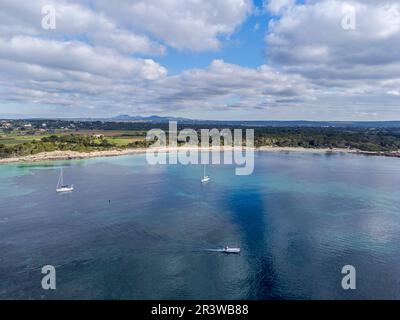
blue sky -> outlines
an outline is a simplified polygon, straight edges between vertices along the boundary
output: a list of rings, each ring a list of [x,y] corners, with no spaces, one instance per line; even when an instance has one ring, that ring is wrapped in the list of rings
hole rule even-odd
[[[143,115],[157,114],[204,119],[251,120],[400,120],[400,5],[397,1],[355,0],[350,3],[343,0],[202,0],[119,0],[118,6],[107,0],[33,0],[28,2],[9,0],[0,0],[0,117],[14,116],[67,117],[106,117],[120,114]],[[46,28],[54,19],[56,28]]]
[[[251,68],[255,68],[265,63],[265,43],[264,38],[268,23],[271,17],[269,13],[263,9],[263,1],[254,1],[254,5],[261,13],[252,15],[239,27],[237,31],[228,38],[221,38],[221,50],[209,52],[194,53],[190,51],[184,50],[169,49],[166,55],[158,60],[164,65],[168,66],[168,69],[171,74],[178,74],[185,70],[192,68],[205,68],[215,59],[222,59],[228,63],[237,64]]]

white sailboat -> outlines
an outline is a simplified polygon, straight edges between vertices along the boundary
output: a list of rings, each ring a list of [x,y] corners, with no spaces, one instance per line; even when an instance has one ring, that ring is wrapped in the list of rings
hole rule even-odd
[[[200,181],[204,184],[207,183],[212,179],[207,175],[206,174],[206,165],[204,165],[204,170],[203,179]]]
[[[63,179],[63,170],[62,168],[60,174],[59,179],[57,185],[56,191],[59,193],[61,193],[72,192],[74,189],[73,185],[69,186],[70,185],[65,185]]]

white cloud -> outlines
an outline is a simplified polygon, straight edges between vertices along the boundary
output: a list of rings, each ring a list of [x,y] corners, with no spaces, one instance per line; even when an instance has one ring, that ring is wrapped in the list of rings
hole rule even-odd
[[[265,109],[281,105],[295,105],[305,101],[310,101],[313,95],[313,91],[302,77],[294,75],[284,75],[265,65],[256,69],[246,68],[219,60],[213,61],[207,69],[194,69],[188,70],[179,75],[167,77],[144,83],[138,83],[127,78],[115,80],[106,74],[101,75],[70,69],[58,69],[56,73],[50,65],[46,67],[16,62],[7,62],[0,59],[0,84],[2,88],[1,95],[4,100],[31,103],[72,106],[85,106],[94,105],[98,113],[139,112],[161,112],[179,110],[188,110],[202,112],[217,110],[229,110],[240,108],[249,110],[253,109]],[[8,76],[8,81],[1,80]],[[112,112],[108,109],[112,106]]]
[[[396,96],[400,97],[400,91],[398,90],[389,90],[387,93],[390,95]]]
[[[4,36],[25,35],[45,37],[50,37],[54,40],[58,39],[62,41],[66,37],[83,38],[94,46],[110,46],[123,53],[130,54],[136,53],[157,55],[165,53],[165,47],[151,40],[146,35],[140,35],[131,30],[122,28],[116,23],[100,12],[97,12],[84,5],[84,1],[46,0],[32,0],[21,5],[18,1],[12,0],[0,0],[1,11],[0,12],[0,34]],[[41,22],[44,16],[41,10],[43,6],[51,4],[56,10],[56,29],[51,31],[42,29]]]
[[[267,10],[274,14],[280,14],[285,10],[293,6],[296,2],[296,0],[267,0],[265,4]]]
[[[97,114],[138,113],[197,110],[197,114],[208,112],[227,112],[225,118],[239,110],[243,116],[258,109],[260,116],[274,114],[282,118],[312,118],[317,116],[333,119],[337,116],[349,119],[360,117],[393,117],[399,109],[400,66],[400,3],[396,1],[352,1],[357,13],[357,29],[349,31],[342,28],[342,6],[345,1],[335,0],[306,1],[301,4],[291,0],[277,0],[265,1],[265,8],[275,16],[270,22],[266,36],[266,63],[258,68],[249,68],[215,59],[207,68],[191,68],[173,76],[168,76],[166,68],[157,62],[159,55],[168,54],[167,49],[171,47],[198,52],[220,48],[224,37],[231,36],[254,10],[251,0],[152,0],[120,0],[118,4],[103,0],[34,0],[21,4],[13,0],[0,0],[0,104],[13,103],[20,105],[50,106],[60,110],[89,110]],[[41,26],[41,7],[46,4],[54,4],[57,10],[57,30],[43,30]]]
[[[118,1],[118,5],[109,1],[100,0],[96,2],[96,6],[108,16],[121,23],[128,28],[138,29],[151,34],[171,46],[180,49],[187,49],[195,51],[214,50],[220,47],[219,36],[228,36],[234,32],[245,20],[252,10],[252,0],[204,0],[200,1],[196,0],[122,0]]]
[[[219,36],[231,34],[244,20],[252,7],[249,0],[193,1],[125,1],[111,7],[108,2],[96,1],[95,7],[86,6],[84,1],[49,1],[35,0],[24,6],[18,6],[10,0],[1,0],[3,22],[0,22],[0,90],[2,102],[90,108],[102,113],[132,112],[141,110],[154,111],[185,109],[245,108],[264,108],[278,105],[282,100],[291,105],[308,98],[313,94],[301,76],[280,74],[266,65],[256,69],[246,68],[215,59],[207,69],[190,69],[178,75],[168,77],[166,69],[153,60],[133,57],[131,53],[163,53],[165,48],[156,41],[150,39],[147,34],[151,34],[172,46],[193,50],[215,49],[219,47]],[[49,31],[41,29],[41,5],[54,3],[57,13],[57,29]]]
[[[247,68],[232,64],[228,64],[221,60],[214,60],[207,69],[194,69],[186,71],[179,75],[162,79],[151,84],[151,88],[157,92],[157,98],[153,99],[159,103],[167,105],[185,107],[197,107],[228,108],[243,107],[249,109],[257,108],[264,109],[278,105],[281,100],[285,100],[287,104],[296,104],[302,101],[306,101],[312,98],[313,92],[301,76],[282,74],[265,65],[255,69]]]
[[[131,59],[120,55],[114,51],[106,48],[94,48],[79,42],[71,41],[61,42],[23,36],[17,36],[8,40],[0,38],[0,59],[8,60],[42,66],[50,68],[84,72],[106,76],[115,77],[123,77],[138,76],[143,79],[153,80],[166,75],[166,69],[162,67],[152,60],[146,59]]]
[[[266,37],[267,47],[267,57],[272,63],[281,65],[285,72],[300,74],[314,83],[315,86],[326,89],[335,88],[343,93],[350,95],[362,92],[371,99],[379,95],[385,95],[390,89],[390,81],[400,81],[400,12],[400,3],[396,1],[355,1],[349,2],[337,0],[324,0],[322,1],[308,1],[304,4],[295,6],[289,10],[283,11],[280,17],[270,22],[269,29]],[[356,30],[344,30],[341,23],[343,18],[342,6],[346,3],[351,3],[355,8],[357,23]]]

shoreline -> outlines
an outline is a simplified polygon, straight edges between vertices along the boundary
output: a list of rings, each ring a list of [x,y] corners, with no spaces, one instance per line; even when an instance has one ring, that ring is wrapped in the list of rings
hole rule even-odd
[[[249,148],[241,147],[225,146],[227,147],[205,147],[207,148],[199,147],[178,147],[146,148],[124,149],[118,149],[99,151],[88,152],[66,151],[56,151],[39,153],[34,155],[6,158],[0,159],[0,164],[21,163],[30,163],[46,161],[71,160],[96,158],[103,157],[109,157],[122,156],[147,153],[146,152],[151,149],[155,152],[174,152],[195,150],[196,149],[201,152],[208,151],[244,151]],[[263,146],[264,147],[252,148],[255,152],[290,152],[313,153],[340,153],[390,157],[400,157],[400,150],[396,152],[379,152],[363,151],[355,149],[327,148],[313,148],[291,147],[285,147]]]

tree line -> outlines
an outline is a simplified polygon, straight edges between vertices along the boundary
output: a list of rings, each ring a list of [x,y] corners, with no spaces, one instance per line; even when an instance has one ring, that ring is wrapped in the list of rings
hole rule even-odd
[[[297,127],[293,128],[283,127],[263,127],[259,128],[255,128],[255,147],[267,146],[288,147],[319,148],[345,148],[376,152],[388,152],[400,150],[400,128],[380,128],[376,129],[372,128],[368,129],[360,128],[311,128]],[[124,147],[118,146],[103,137],[97,138],[90,135],[74,134],[66,135],[53,135],[45,137],[38,141],[36,140],[15,145],[10,145],[0,144],[0,158],[30,155],[42,152],[59,151],[72,151],[85,152],[107,150],[115,148],[144,148],[150,146],[151,142],[145,140],[145,137],[141,140],[133,142]],[[139,130],[143,130],[143,126],[140,126]]]

